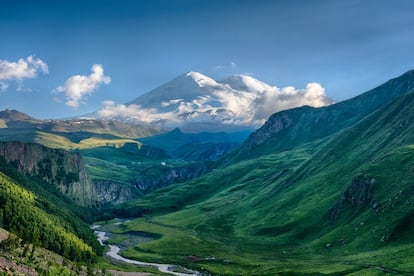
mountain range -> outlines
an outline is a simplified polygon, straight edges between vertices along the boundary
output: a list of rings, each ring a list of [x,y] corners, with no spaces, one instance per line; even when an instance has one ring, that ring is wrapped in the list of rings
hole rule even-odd
[[[140,96],[127,104],[116,105],[112,102],[105,102],[106,106],[102,109],[89,116],[97,118],[114,119],[172,128],[178,127],[187,132],[212,131],[229,131],[253,129],[263,124],[268,117],[275,112],[294,107],[306,105],[317,107],[328,105],[333,102],[325,95],[324,89],[318,83],[309,83],[305,89],[297,89],[293,87],[280,88],[269,85],[250,76],[244,75],[231,76],[221,81],[217,81],[197,72],[188,72]]]
[[[90,223],[93,215],[95,220],[123,217],[129,220],[117,222],[112,234],[120,235],[108,242],[123,245],[122,257],[144,261],[180,264],[208,275],[376,275],[390,274],[414,275],[414,239],[414,192],[412,183],[414,159],[414,71],[410,71],[354,98],[333,104],[316,84],[302,90],[272,87],[247,76],[234,76],[222,81],[216,81],[195,72],[189,72],[125,105],[107,104],[105,108],[91,115],[103,118],[42,121],[16,111],[7,110],[0,113],[0,181],[3,187],[0,192],[1,225],[29,242],[39,244],[74,261],[82,259],[92,263],[102,252],[86,230],[85,223]],[[313,107],[309,103],[291,105],[272,111],[263,106],[267,98],[275,96],[278,103],[282,98],[291,103],[304,98],[312,99]],[[54,242],[45,236],[28,234],[25,227],[36,233],[50,226],[49,220],[55,223],[48,233],[61,238]],[[144,243],[126,243],[133,235],[144,232],[155,239]],[[264,122],[266,116],[266,121],[253,132],[242,131]],[[32,225],[27,214],[31,209],[35,210]],[[215,132],[195,132],[214,126]],[[223,127],[233,132],[216,132]],[[72,218],[66,225],[61,218]]]

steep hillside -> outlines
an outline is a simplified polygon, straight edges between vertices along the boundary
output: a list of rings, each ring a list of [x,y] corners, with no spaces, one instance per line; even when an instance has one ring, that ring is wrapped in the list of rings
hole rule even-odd
[[[96,256],[96,252],[100,253],[101,249],[89,228],[87,224],[79,219],[79,217],[72,212],[77,208],[75,206],[71,207],[64,199],[55,194],[45,185],[36,180],[24,177],[10,167],[3,160],[0,167],[0,206],[1,218],[0,222],[3,227],[22,238],[26,242],[49,249],[71,260],[84,261],[93,261]],[[19,184],[14,179],[19,180]]]
[[[52,184],[57,185],[62,192],[84,205],[89,205],[124,202],[147,191],[176,182],[181,182],[189,179],[194,175],[199,175],[199,165],[194,172],[190,170],[195,166],[191,162],[187,164],[170,161],[170,156],[162,149],[138,141],[135,139],[148,135],[160,134],[160,130],[155,128],[134,125],[113,120],[82,119],[62,120],[36,120],[25,114],[14,110],[0,111],[0,119],[3,125],[0,131],[0,141],[9,141],[0,145],[0,154],[15,165],[20,171],[26,174],[38,175]],[[168,160],[169,165],[167,171],[162,165]],[[33,143],[39,144],[52,149],[47,149]],[[20,141],[28,144],[22,144],[12,141]],[[157,179],[153,179],[156,172]]]
[[[58,254],[43,248],[38,245],[29,243],[21,239],[17,236],[1,228],[0,229],[0,275],[24,275],[28,276],[47,275],[67,276],[72,275],[85,275],[95,273],[99,275],[104,274],[104,270],[93,268],[91,264],[88,265],[74,262],[67,259]]]
[[[315,108],[306,106],[292,109],[273,114],[262,127],[252,134],[238,151],[225,159],[223,163],[227,164],[232,162],[266,154],[290,149],[302,143],[307,142],[326,137],[352,125],[379,108],[387,104],[401,95],[414,90],[414,70],[387,82],[382,85],[356,97],[327,107]]]
[[[136,147],[127,147],[127,145],[118,149],[111,147],[103,147],[81,150],[80,152],[83,156],[91,178],[95,186],[97,193],[98,200],[100,204],[112,204],[125,202],[140,195],[174,183],[187,181],[202,174],[208,170],[208,166],[203,162],[183,161],[174,159],[166,155],[164,151],[151,147],[146,147],[150,150],[144,156],[145,147],[138,151]]]
[[[117,214],[140,216],[145,213],[149,218],[135,220],[127,224],[125,231],[136,229],[162,234],[163,238],[124,252],[124,256],[144,258],[163,258],[199,268],[203,267],[214,273],[243,274],[272,274],[293,272],[314,275],[318,273],[337,275],[378,275],[379,271],[413,276],[414,268],[412,257],[414,253],[413,238],[409,233],[413,233],[414,195],[412,183],[414,158],[414,93],[409,93],[374,113],[355,125],[331,137],[302,145],[293,149],[240,162],[214,171],[193,181],[180,185],[174,185],[118,208]],[[168,244],[180,244],[180,249],[174,250]],[[175,232],[180,230],[184,235]]]
[[[26,144],[18,142],[0,142],[0,156],[5,158],[9,162],[20,172],[26,175],[37,176],[50,184],[55,186],[63,193],[82,205],[88,206],[95,205],[97,201],[95,188],[88,176],[87,172],[82,159],[79,154],[56,149],[50,149],[37,144]]]

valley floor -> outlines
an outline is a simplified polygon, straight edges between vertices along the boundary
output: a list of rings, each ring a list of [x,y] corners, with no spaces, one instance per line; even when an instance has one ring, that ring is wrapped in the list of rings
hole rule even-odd
[[[118,229],[114,230],[120,233],[127,233],[131,231],[142,231],[157,234],[159,238],[148,242],[142,243],[121,252],[122,256],[132,259],[150,262],[162,262],[177,263],[200,271],[206,274],[210,273],[214,275],[357,275],[414,275],[414,245],[397,245],[378,250],[351,254],[328,248],[323,252],[314,252],[305,246],[293,246],[272,244],[268,242],[257,243],[246,240],[228,240],[224,237],[210,236],[196,232],[160,224],[155,221],[140,218],[120,225]]]

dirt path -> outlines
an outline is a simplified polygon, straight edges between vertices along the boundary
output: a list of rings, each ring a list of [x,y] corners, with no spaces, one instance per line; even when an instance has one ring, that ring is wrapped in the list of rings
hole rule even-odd
[[[8,238],[9,233],[5,230],[2,228],[0,228],[0,241],[2,241]]]

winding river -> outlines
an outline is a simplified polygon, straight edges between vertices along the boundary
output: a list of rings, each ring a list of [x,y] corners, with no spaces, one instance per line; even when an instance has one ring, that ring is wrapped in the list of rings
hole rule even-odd
[[[201,275],[201,273],[196,271],[181,267],[176,265],[168,264],[163,264],[143,262],[130,259],[124,257],[119,254],[120,250],[120,247],[113,245],[109,245],[109,251],[105,254],[109,257],[119,261],[131,264],[142,266],[149,266],[157,268],[161,272],[179,276],[190,276]],[[102,231],[98,230],[102,225],[93,225],[92,228],[96,236],[101,245],[104,245],[104,241],[108,240],[107,232]],[[173,271],[174,267],[178,267],[182,270],[186,271],[186,273]]]

